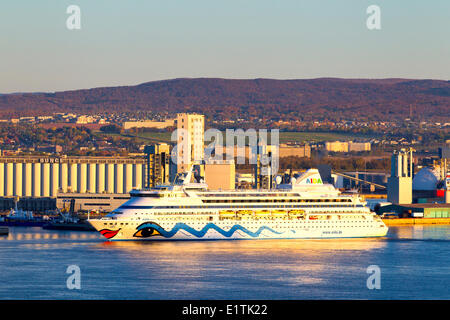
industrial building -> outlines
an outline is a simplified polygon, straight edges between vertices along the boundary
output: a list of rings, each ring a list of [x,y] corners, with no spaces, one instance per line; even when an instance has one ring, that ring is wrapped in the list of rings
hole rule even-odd
[[[274,145],[266,145],[262,144],[253,148],[252,152],[255,157],[254,171],[255,183],[254,188],[259,189],[272,189],[274,180],[273,177],[277,172],[273,172],[278,170],[278,146]]]
[[[332,142],[326,142],[325,145],[326,150],[332,152],[348,152],[349,150],[348,146],[348,142],[345,142],[336,141]]]
[[[402,148],[399,152],[395,151],[391,158],[391,175],[388,179],[388,194],[387,201],[396,204],[408,204],[412,203],[412,179],[414,170],[413,165],[413,149],[406,150]]]
[[[169,127],[174,126],[176,120],[172,119],[167,119],[169,120],[161,121],[154,121],[150,120],[142,121],[127,121],[122,124],[123,129],[127,130],[133,128],[152,128],[161,129]]]
[[[227,146],[216,145],[213,147],[213,151],[209,151],[210,154],[214,153],[217,157],[221,157],[225,159],[230,159],[237,156],[247,158],[247,159],[251,158],[251,153],[252,151],[250,146]],[[304,158],[302,157],[311,158],[311,147],[307,144],[301,146],[282,144],[281,143],[278,149],[280,158],[294,156]]]
[[[205,162],[204,169],[205,181],[209,189],[216,190],[231,190],[235,189],[235,176],[236,178],[235,169],[235,165],[234,160],[210,160]]]
[[[333,142],[326,142],[325,145],[326,150],[332,152],[355,152],[370,151],[371,149],[371,143],[369,142],[345,142],[335,141]]]
[[[307,144],[300,146],[293,145],[295,146],[284,144],[280,144],[279,151],[279,156],[280,158],[292,156],[310,158],[311,156],[311,147]]]
[[[74,211],[83,211],[90,212],[94,211],[103,212],[109,212],[118,207],[125,202],[130,199],[130,195],[121,193],[120,194],[114,193],[102,193],[98,194],[84,193],[59,193],[56,200],[56,205],[59,209],[68,208],[72,199],[75,199]]]
[[[113,157],[49,157],[28,156],[24,157],[0,157],[0,197],[9,197],[13,196],[24,197],[56,197],[58,193],[126,193],[135,188],[140,188],[144,185],[143,175],[145,163],[145,159],[137,159]]]
[[[388,212],[394,212],[401,216],[419,216],[425,218],[450,218],[450,204],[442,203],[416,203],[414,204],[403,205],[393,204],[387,205],[377,208],[377,213],[382,214]]]
[[[175,173],[176,176],[176,170],[170,169],[174,167],[174,165],[171,161],[170,145],[163,143],[161,144],[157,144],[145,146],[144,151],[146,158],[146,166],[144,182],[145,181],[144,187],[148,188],[153,187],[159,184],[168,184],[170,179]]]
[[[177,148],[176,152],[177,164],[177,168],[178,172],[184,172],[190,169],[193,162],[204,160],[204,115],[180,113],[178,114],[176,119],[177,125]]]
[[[15,207],[15,201],[17,201],[17,208],[23,210],[27,211],[40,212],[44,212],[47,210],[52,210],[56,209],[56,198],[44,197],[37,198],[31,197],[21,197],[20,199],[16,199],[13,197],[0,197],[0,212],[10,211],[9,210]]]

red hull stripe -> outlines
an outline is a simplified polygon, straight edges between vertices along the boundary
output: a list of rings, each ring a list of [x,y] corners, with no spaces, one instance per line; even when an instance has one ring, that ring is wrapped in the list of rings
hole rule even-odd
[[[103,229],[99,231],[105,238],[109,239],[115,236],[120,230],[121,229],[115,230]]]

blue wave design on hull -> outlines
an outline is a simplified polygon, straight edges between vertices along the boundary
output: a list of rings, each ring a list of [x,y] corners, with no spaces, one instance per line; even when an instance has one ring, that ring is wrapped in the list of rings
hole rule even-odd
[[[169,231],[167,231],[158,225],[153,223],[144,223],[138,227],[138,231],[144,228],[152,228],[156,230],[163,236],[167,238],[171,238],[181,229],[186,231],[197,237],[201,238],[211,229],[216,231],[225,237],[231,237],[238,230],[244,232],[252,237],[258,237],[265,229],[273,233],[278,235],[283,234],[265,226],[261,226],[255,233],[238,224],[233,226],[230,230],[226,231],[216,225],[212,223],[207,224],[199,231],[189,226],[184,223],[178,223]]]

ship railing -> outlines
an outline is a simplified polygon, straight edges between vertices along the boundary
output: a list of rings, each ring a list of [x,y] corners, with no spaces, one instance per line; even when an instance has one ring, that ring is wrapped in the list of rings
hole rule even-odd
[[[115,220],[118,218],[114,217],[109,217],[105,216],[99,219],[102,220]]]

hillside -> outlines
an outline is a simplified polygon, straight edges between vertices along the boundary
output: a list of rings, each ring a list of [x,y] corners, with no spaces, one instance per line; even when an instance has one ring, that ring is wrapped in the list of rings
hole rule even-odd
[[[376,120],[402,119],[408,116],[410,105],[413,105],[413,115],[428,120],[432,119],[448,121],[450,112],[450,81],[432,80],[380,79],[371,80],[326,78],[299,80],[281,80],[265,79],[241,80],[210,78],[184,79],[178,79],[149,82],[134,86],[107,87],[50,93],[21,93],[0,95],[0,118],[7,118],[21,116],[49,114],[56,112],[97,113],[108,112],[165,111],[169,113],[188,111],[200,112],[217,119],[230,118],[241,118],[250,119],[264,116],[273,119],[298,119],[302,120],[321,119],[337,120],[342,119],[369,119]]]

